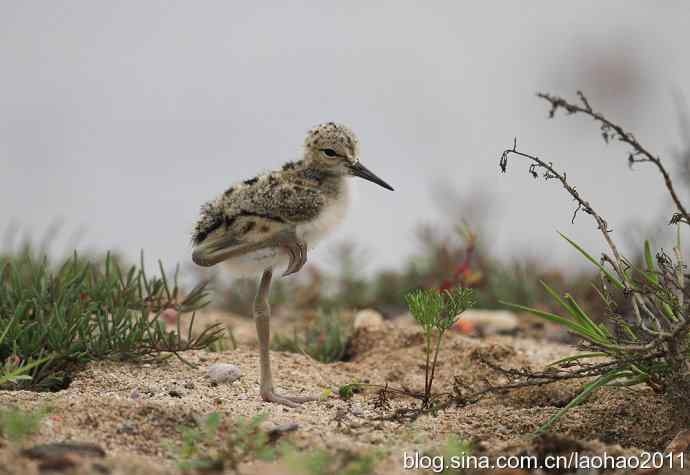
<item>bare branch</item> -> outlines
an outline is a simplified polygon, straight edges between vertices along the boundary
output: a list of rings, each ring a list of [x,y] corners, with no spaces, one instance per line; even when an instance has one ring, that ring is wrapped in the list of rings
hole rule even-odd
[[[605,219],[600,216],[592,207],[589,202],[584,200],[576,189],[568,183],[565,173],[560,173],[554,169],[552,163],[548,163],[535,156],[521,152],[517,150],[517,140],[515,137],[513,147],[514,148],[505,150],[502,155],[500,161],[500,169],[505,173],[507,169],[508,158],[512,154],[529,160],[533,162],[530,166],[530,173],[537,178],[538,174],[537,170],[541,169],[545,170],[543,176],[546,179],[557,179],[578,204],[572,218],[573,222],[579,209],[582,209],[586,213],[592,216],[612,252],[614,256],[614,260],[608,259],[618,275],[624,283],[626,287],[625,291],[629,292],[631,288],[628,276],[623,272],[622,263],[622,258],[615,244],[609,234],[611,232]]]
[[[678,211],[670,221],[690,223],[690,217],[686,208],[679,198],[669,174],[659,157],[651,154],[635,137],[632,133],[626,131],[620,126],[612,122],[600,113],[593,111],[582,91],[577,91],[578,96],[583,104],[582,106],[571,103],[560,97],[538,92],[537,96],[549,102],[551,106],[549,117],[553,118],[559,109],[564,109],[568,115],[579,113],[585,114],[600,124],[601,135],[607,143],[611,140],[617,140],[630,146],[632,150],[627,157],[630,167],[635,163],[650,162],[654,164],[662,175],[667,189]]]

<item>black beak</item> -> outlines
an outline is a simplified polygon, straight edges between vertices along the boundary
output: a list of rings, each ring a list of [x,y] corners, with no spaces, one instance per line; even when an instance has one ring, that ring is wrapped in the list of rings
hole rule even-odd
[[[392,187],[360,163],[358,162],[353,165],[350,165],[350,169],[352,174],[379,185],[389,190],[394,191]]]

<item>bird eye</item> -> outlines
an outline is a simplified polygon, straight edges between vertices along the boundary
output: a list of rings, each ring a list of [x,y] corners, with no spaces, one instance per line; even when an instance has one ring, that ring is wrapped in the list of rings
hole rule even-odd
[[[333,157],[337,156],[337,153],[332,149],[322,149],[321,151],[326,155],[329,157]]]

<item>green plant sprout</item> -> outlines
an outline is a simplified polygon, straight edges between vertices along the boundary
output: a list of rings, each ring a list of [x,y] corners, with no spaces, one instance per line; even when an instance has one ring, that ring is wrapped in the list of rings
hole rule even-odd
[[[357,383],[351,383],[349,384],[341,385],[338,391],[339,396],[344,400],[348,400],[352,398],[354,395]]]
[[[423,408],[430,408],[432,401],[432,395],[431,391],[439,353],[443,336],[445,332],[456,324],[461,313],[475,304],[476,298],[473,290],[465,288],[458,288],[441,292],[431,289],[418,289],[406,295],[405,300],[415,320],[423,329],[425,340],[425,382],[423,400]]]

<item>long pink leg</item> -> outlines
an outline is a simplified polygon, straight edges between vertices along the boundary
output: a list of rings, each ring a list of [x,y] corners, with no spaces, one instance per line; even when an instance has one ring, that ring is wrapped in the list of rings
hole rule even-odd
[[[270,345],[270,306],[268,298],[272,276],[272,269],[268,269],[263,272],[257,293],[254,302],[253,310],[256,326],[260,351],[260,395],[264,401],[277,403],[292,407],[297,407],[299,403],[318,400],[318,397],[308,396],[295,396],[279,395],[275,393],[273,385],[270,362],[269,343]]]

